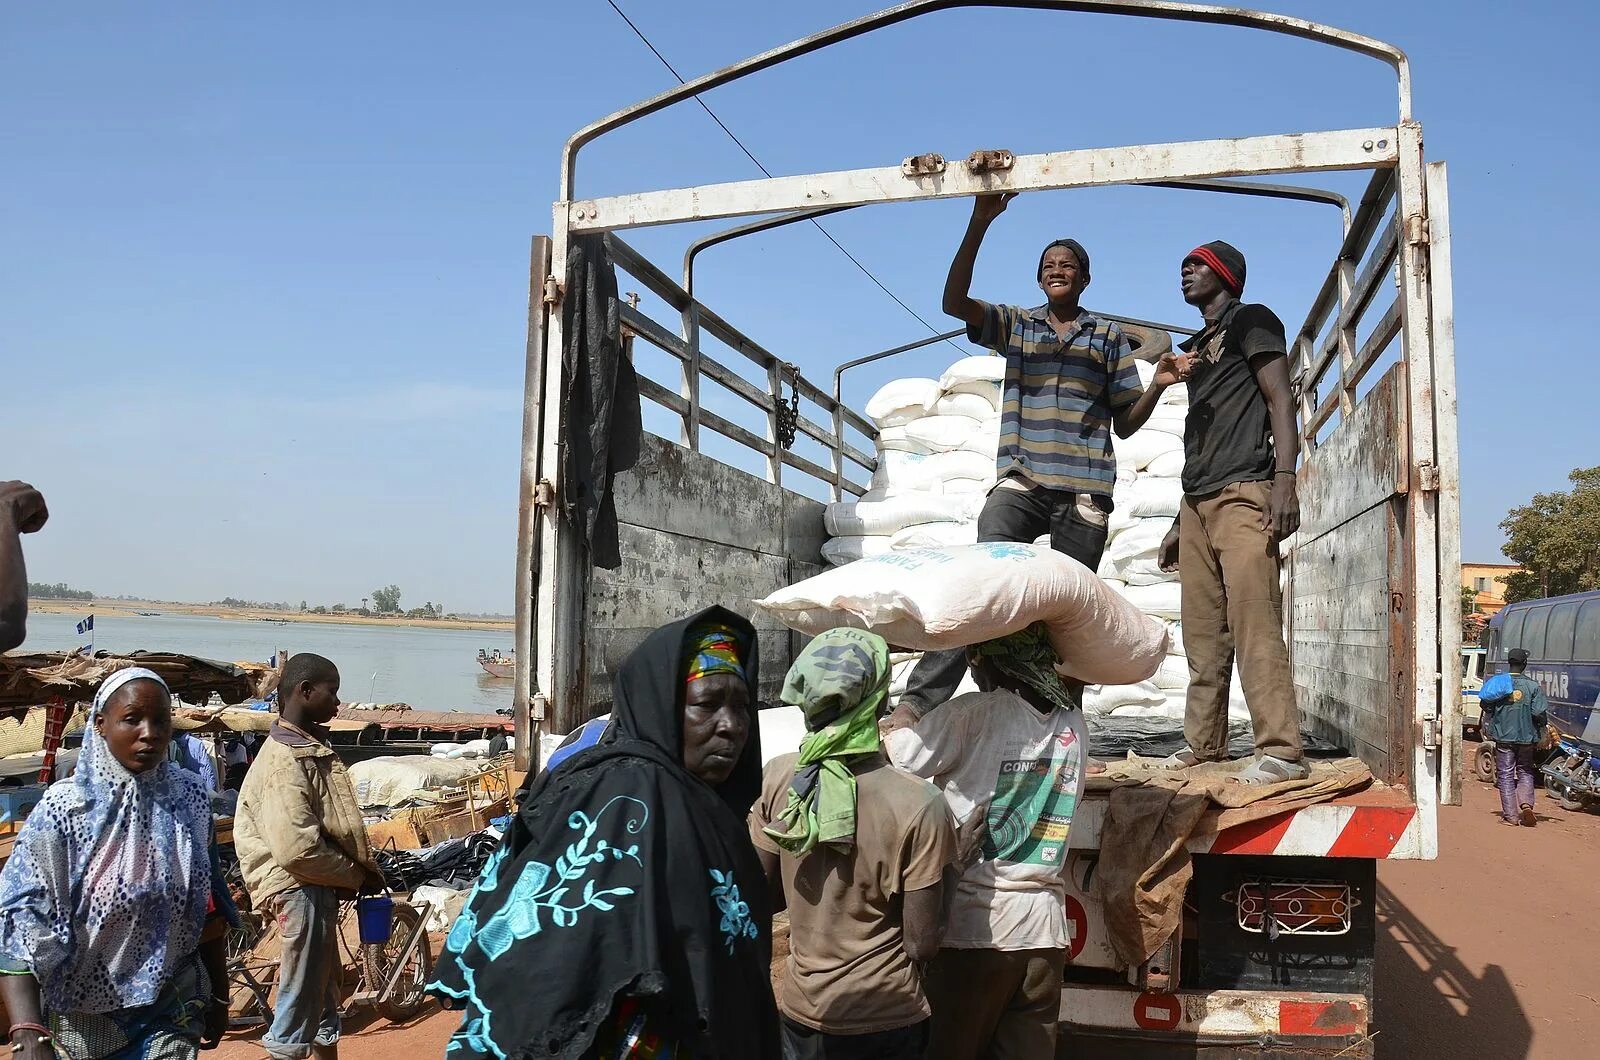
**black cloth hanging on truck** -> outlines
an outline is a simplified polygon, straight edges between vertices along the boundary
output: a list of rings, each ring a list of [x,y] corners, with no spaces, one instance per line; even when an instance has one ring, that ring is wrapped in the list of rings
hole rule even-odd
[[[565,389],[561,397],[563,432],[561,447],[562,515],[576,527],[594,566],[610,570],[621,565],[617,515],[612,485],[614,476],[635,466],[639,458],[642,427],[638,379],[622,343],[617,283],[603,235],[574,236],[568,250],[565,289],[561,306]]]

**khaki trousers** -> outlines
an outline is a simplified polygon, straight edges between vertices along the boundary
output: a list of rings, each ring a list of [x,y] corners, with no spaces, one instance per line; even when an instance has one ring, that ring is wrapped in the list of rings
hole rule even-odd
[[[1256,753],[1294,762],[1301,758],[1300,719],[1284,636],[1278,548],[1271,532],[1262,527],[1272,482],[1240,482],[1208,495],[1184,498],[1180,510],[1180,566],[1182,631],[1190,674],[1184,731],[1190,748],[1202,761],[1227,758],[1227,714],[1232,669],[1237,655],[1242,686],[1252,720]]]
[[[927,1060],[1047,1060],[1054,1057],[1066,950],[1002,950],[942,948],[930,964],[923,984],[932,1012]]]

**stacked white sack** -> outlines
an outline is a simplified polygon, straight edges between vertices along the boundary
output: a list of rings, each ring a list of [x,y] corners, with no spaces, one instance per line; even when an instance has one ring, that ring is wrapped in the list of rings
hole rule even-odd
[[[1188,669],[1182,640],[1180,587],[1178,574],[1161,571],[1157,559],[1160,543],[1170,528],[1182,500],[1183,430],[1188,401],[1187,388],[1181,385],[1166,390],[1147,424],[1131,438],[1115,440],[1119,476],[1113,496],[1114,508],[1106,550],[1097,574],[1144,614],[1167,623],[1170,635],[1169,653],[1151,679],[1138,684],[1090,686],[1085,693],[1086,712],[1182,720],[1187,699]],[[1230,720],[1249,720],[1236,668],[1228,701]],[[1138,362],[1142,382],[1148,386],[1154,375],[1154,365]]]
[[[889,381],[869,400],[866,411],[879,430],[876,470],[869,491],[859,499],[828,505],[824,522],[830,538],[823,548],[823,559],[837,566],[895,550],[972,543],[977,540],[976,525],[986,491],[994,483],[1004,359],[992,356],[975,356],[958,361],[938,379],[910,378]]]

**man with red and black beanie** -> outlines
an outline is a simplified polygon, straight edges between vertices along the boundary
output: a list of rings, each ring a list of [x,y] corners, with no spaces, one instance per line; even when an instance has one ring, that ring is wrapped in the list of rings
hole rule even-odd
[[[1184,500],[1159,553],[1163,570],[1180,570],[1183,634],[1190,672],[1185,724],[1188,747],[1165,761],[1171,769],[1226,759],[1229,687],[1235,656],[1253,724],[1256,760],[1236,778],[1247,783],[1269,783],[1304,778],[1299,714],[1283,631],[1279,543],[1298,529],[1300,520],[1295,477],[1298,437],[1283,324],[1267,306],[1241,302],[1247,270],[1244,255],[1224,241],[1215,241],[1193,249],[1181,262],[1182,297],[1204,315],[1204,329],[1182,345],[1190,401],[1185,430]]]

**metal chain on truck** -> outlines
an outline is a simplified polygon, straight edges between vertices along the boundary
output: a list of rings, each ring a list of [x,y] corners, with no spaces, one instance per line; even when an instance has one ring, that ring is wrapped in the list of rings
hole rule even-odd
[[[775,408],[775,432],[777,446],[782,449],[791,449],[796,438],[799,416],[798,368],[792,363],[784,362],[780,368],[778,392],[774,394]],[[791,391],[789,403],[785,404],[781,396],[782,378],[784,372],[788,372]]]

